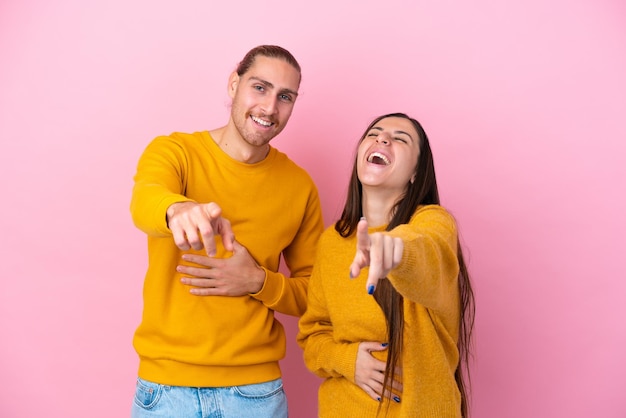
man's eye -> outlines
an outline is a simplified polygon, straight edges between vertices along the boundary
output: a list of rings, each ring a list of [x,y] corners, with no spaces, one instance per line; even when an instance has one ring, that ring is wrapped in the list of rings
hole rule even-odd
[[[264,91],[264,87],[260,85],[257,85],[253,87],[258,91]]]
[[[288,95],[280,95],[280,99],[284,101],[292,101],[291,97]]]

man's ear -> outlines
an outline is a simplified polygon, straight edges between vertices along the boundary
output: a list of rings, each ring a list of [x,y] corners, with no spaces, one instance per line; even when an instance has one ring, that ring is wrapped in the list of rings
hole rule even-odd
[[[230,75],[227,88],[229,96],[232,98],[230,99],[234,98],[235,94],[237,90],[240,79],[240,78],[236,71],[235,71]]]

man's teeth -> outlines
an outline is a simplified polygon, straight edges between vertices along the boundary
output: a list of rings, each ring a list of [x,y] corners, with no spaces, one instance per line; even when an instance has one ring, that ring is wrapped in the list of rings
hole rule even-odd
[[[251,117],[255,122],[264,126],[268,127],[272,125],[272,123],[256,117],[255,116],[251,116]]]
[[[375,158],[377,158],[383,161],[385,165],[389,165],[390,163],[389,159],[383,154],[382,154],[378,152],[373,152],[375,153],[370,154],[367,160],[369,163],[373,162]]]

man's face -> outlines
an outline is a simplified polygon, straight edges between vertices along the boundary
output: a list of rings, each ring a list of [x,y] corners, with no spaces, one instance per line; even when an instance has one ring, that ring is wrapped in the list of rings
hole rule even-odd
[[[229,94],[232,100],[231,118],[244,141],[254,146],[264,146],[284,129],[290,117],[296,99],[300,81],[300,73],[291,65],[282,59],[257,56],[254,63],[244,75],[240,77],[236,73],[232,74],[229,80]]]

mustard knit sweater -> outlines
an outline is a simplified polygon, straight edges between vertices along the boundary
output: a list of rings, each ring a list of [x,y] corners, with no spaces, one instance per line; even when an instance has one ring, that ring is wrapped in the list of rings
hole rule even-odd
[[[238,385],[264,382],[281,377],[278,361],[284,357],[286,347],[283,326],[274,318],[274,311],[299,316],[305,311],[307,286],[313,263],[316,243],[324,227],[317,189],[309,175],[273,146],[264,160],[255,164],[245,164],[232,159],[219,148],[207,131],[191,134],[175,133],[169,136],[158,137],[150,143],[139,160],[132,197],[131,212],[135,225],[147,234],[149,258],[143,293],[144,303],[143,317],[134,337],[134,346],[140,357],[139,376],[144,379],[167,385],[209,387]],[[176,265],[184,263],[166,224],[166,209],[173,203],[188,200],[218,203],[231,224],[237,239],[266,271],[266,280],[263,288],[256,294],[238,297],[196,296],[189,293],[189,287],[180,283],[181,275],[176,272]],[[291,279],[278,272],[281,254],[290,270]],[[218,241],[218,257],[229,256]]]
[[[408,224],[399,226],[389,233],[404,240],[404,251],[402,261],[387,277],[403,297],[405,324],[401,359],[403,390],[400,403],[383,399],[380,416],[416,418],[425,417],[439,418],[460,417],[460,395],[454,376],[459,358],[457,346],[460,316],[458,283],[457,232],[453,218],[441,206],[429,205],[418,209]],[[318,245],[318,253],[309,285],[308,308],[299,323],[298,341],[304,351],[304,362],[312,372],[325,379],[319,389],[319,418],[362,418],[375,417],[380,403],[374,400],[354,383],[356,356],[359,343],[365,341],[384,342],[388,340],[384,315],[376,301],[366,291],[368,268],[362,269],[360,275],[354,279],[349,279],[349,267],[353,260],[356,249],[355,235],[343,239],[331,226],[323,234]],[[371,353],[384,361],[387,351]],[[370,232],[384,231],[384,227],[370,228]]]

